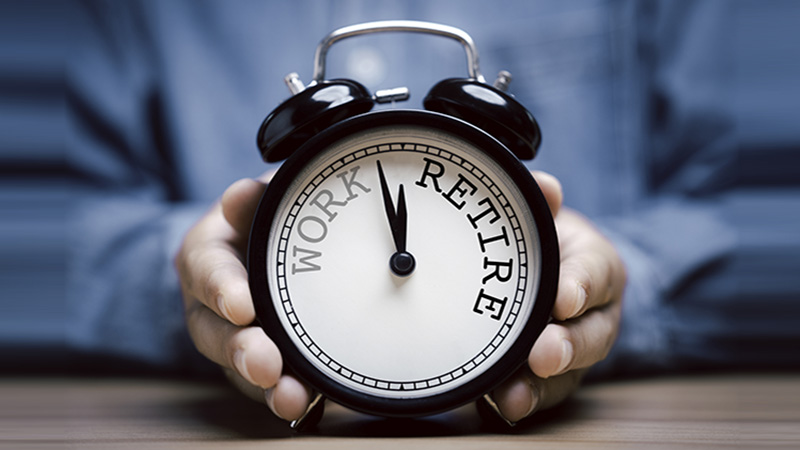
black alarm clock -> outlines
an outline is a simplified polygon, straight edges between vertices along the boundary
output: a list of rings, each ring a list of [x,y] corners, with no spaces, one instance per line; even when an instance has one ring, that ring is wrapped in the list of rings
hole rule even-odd
[[[284,161],[262,197],[252,224],[247,259],[250,287],[259,324],[280,349],[287,369],[318,393],[311,406],[318,409],[326,398],[358,411],[386,417],[413,417],[439,413],[483,397],[525,363],[531,347],[547,323],[555,297],[559,273],[558,241],[551,213],[538,186],[520,159],[533,159],[540,141],[540,130],[533,116],[504,90],[510,77],[503,71],[494,86],[486,83],[479,70],[477,50],[468,34],[456,28],[424,22],[390,21],[361,24],[336,30],[321,41],[316,51],[314,81],[305,87],[295,74],[286,77],[293,96],[273,110],[261,125],[257,140],[264,161]],[[344,38],[384,31],[429,33],[458,40],[467,52],[469,77],[442,80],[424,98],[424,110],[400,109],[370,111],[377,102],[406,100],[408,93],[404,88],[370,94],[362,84],[348,79],[325,80],[325,56],[330,45]]]

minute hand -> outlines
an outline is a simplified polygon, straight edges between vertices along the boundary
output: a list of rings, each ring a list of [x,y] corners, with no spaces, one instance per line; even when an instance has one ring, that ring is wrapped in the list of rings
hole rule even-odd
[[[382,167],[378,160],[377,165],[386,214],[388,219],[396,249],[396,252],[390,257],[389,264],[390,268],[394,274],[401,277],[405,277],[411,275],[415,268],[415,260],[413,256],[406,251],[407,223],[407,211],[405,194],[403,185],[400,183],[399,190],[397,211],[395,209]]]
[[[405,251],[406,239],[405,233],[407,216],[404,195],[402,185],[400,187],[400,197],[398,200],[398,206],[402,210],[398,213],[395,209],[394,205],[380,161],[377,161],[377,165],[383,199],[385,210],[397,252],[401,252]]]

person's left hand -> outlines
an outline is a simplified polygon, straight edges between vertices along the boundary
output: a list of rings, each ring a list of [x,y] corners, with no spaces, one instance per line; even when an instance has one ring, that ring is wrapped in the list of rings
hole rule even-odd
[[[553,321],[547,325],[530,352],[527,364],[490,395],[505,419],[512,424],[539,411],[556,405],[564,400],[576,390],[588,368],[606,357],[616,337],[620,322],[621,300],[626,280],[626,270],[613,245],[584,217],[574,211],[561,207],[561,188],[559,182],[550,175],[539,172],[534,174],[548,202],[554,217],[559,238],[561,263],[558,291],[552,314]]]

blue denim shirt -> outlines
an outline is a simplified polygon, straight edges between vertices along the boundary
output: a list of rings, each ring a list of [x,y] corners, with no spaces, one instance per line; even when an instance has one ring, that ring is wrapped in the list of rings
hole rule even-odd
[[[265,115],[288,96],[281,78],[294,70],[309,82],[315,45],[327,32],[344,25],[383,19],[429,20],[463,28],[475,38],[487,79],[503,68],[514,74],[510,92],[535,115],[543,131],[543,145],[531,168],[550,171],[564,183],[565,204],[588,215],[617,246],[629,271],[621,332],[604,370],[631,371],[734,366],[797,365],[800,238],[795,228],[799,218],[800,68],[795,25],[800,16],[797,3],[729,1],[514,1],[294,1],[290,2],[173,0],[169,1],[92,2],[78,9],[62,3],[49,13],[22,4],[13,8],[30,35],[60,36],[65,26],[71,38],[44,48],[26,41],[12,54],[17,64],[4,69],[6,92],[23,89],[16,102],[2,108],[3,120],[16,117],[3,158],[7,174],[3,198],[14,218],[4,220],[4,313],[0,319],[0,346],[23,350],[19,364],[36,364],[36,351],[84,356],[91,362],[112,356],[130,364],[173,369],[191,366],[197,358],[184,329],[179,287],[172,261],[184,233],[232,181],[266,171],[255,145],[255,134]],[[356,78],[372,90],[408,85],[412,98],[406,106],[418,108],[428,89],[441,78],[466,76],[465,56],[458,44],[433,37],[394,34],[357,38],[337,44],[328,55],[328,77]],[[64,62],[66,102],[48,103],[60,90],[52,59]]]

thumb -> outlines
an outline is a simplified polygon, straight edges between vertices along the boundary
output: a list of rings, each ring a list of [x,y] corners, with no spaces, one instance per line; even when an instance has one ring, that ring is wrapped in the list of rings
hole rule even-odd
[[[267,185],[263,182],[248,178],[238,180],[228,187],[222,196],[221,203],[223,215],[226,220],[237,232],[240,236],[247,236],[254,216],[260,200],[265,190]]]
[[[550,208],[552,216],[555,217],[559,211],[563,201],[563,193],[560,181],[554,176],[548,173],[540,171],[532,171],[531,173],[539,186]]]

